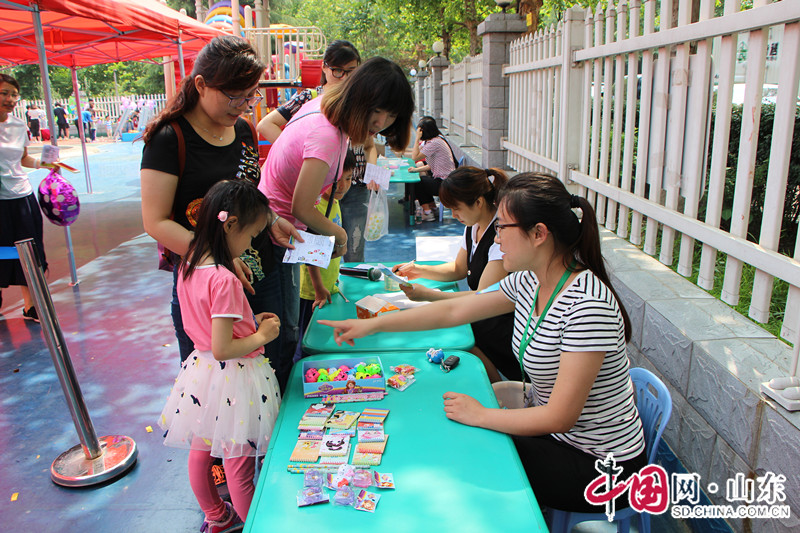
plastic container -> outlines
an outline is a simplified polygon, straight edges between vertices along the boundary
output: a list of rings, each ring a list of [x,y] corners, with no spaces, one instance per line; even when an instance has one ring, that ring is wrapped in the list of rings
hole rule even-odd
[[[498,403],[501,408],[514,409],[524,408],[523,383],[518,381],[501,381],[492,385]]]

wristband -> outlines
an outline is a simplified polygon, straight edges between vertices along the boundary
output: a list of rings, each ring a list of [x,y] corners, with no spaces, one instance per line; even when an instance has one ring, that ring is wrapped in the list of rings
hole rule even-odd
[[[270,229],[272,229],[277,222],[281,217],[280,216],[276,214],[275,218],[274,219],[270,224]]]
[[[334,247],[337,248],[342,248],[346,246],[347,244],[347,242],[340,244],[334,244]]]
[[[36,169],[40,169],[41,167],[41,160],[38,160],[34,159],[34,168]]]

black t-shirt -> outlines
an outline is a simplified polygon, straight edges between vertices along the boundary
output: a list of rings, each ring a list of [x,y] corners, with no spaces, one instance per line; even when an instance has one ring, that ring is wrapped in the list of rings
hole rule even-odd
[[[53,109],[53,113],[55,116],[58,124],[67,124],[66,114],[65,110],[61,107],[56,107]]]
[[[185,118],[179,117],[177,121],[183,133],[186,157],[184,171],[179,180],[174,202],[174,221],[192,232],[196,224],[196,216],[204,196],[213,185],[225,179],[246,179],[257,185],[260,179],[260,170],[258,164],[258,155],[250,126],[245,119],[238,119],[235,125],[236,139],[228,146],[214,146],[200,137]],[[167,124],[159,130],[144,147],[140,169],[150,169],[177,176],[179,172],[178,139],[171,125]],[[267,230],[253,240],[253,249],[247,251],[244,258],[259,280],[272,268],[272,244]]]

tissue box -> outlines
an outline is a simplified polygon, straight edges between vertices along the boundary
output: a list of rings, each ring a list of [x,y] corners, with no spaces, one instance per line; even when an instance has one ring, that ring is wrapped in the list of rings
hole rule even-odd
[[[385,383],[386,370],[379,357],[375,356],[362,356],[364,357],[336,359],[317,361],[302,360],[302,372],[300,377],[303,382],[304,398],[322,397],[330,395],[355,395],[385,392],[386,388]],[[381,376],[373,378],[338,381],[318,382],[306,383],[305,378],[306,373],[309,369],[330,368],[339,368],[342,364],[352,368],[362,362],[366,364],[377,364],[381,369]]]
[[[392,304],[382,299],[372,296],[365,296],[365,297],[356,302],[357,317],[360,319],[373,318],[377,316],[381,313],[396,311],[400,309]]]

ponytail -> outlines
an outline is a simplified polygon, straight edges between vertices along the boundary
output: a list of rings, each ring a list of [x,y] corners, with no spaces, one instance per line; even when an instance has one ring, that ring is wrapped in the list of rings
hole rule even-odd
[[[451,172],[446,179],[441,182],[439,194],[440,200],[447,208],[453,208],[459,203],[468,206],[474,205],[480,197],[484,198],[489,208],[494,209],[498,190],[508,181],[507,175],[500,169],[496,168],[482,169],[470,166],[462,166]]]
[[[523,231],[529,231],[538,223],[544,224],[553,236],[557,254],[561,253],[566,269],[573,259],[577,262],[579,270],[588,269],[606,285],[615,297],[624,322],[626,343],[631,339],[631,326],[629,317],[608,276],[602,254],[595,211],[586,198],[569,193],[562,182],[553,176],[536,173],[523,173],[512,178],[500,192],[497,200],[498,204],[502,201],[506,210],[520,226]],[[574,212],[576,208],[581,210],[581,218]]]

